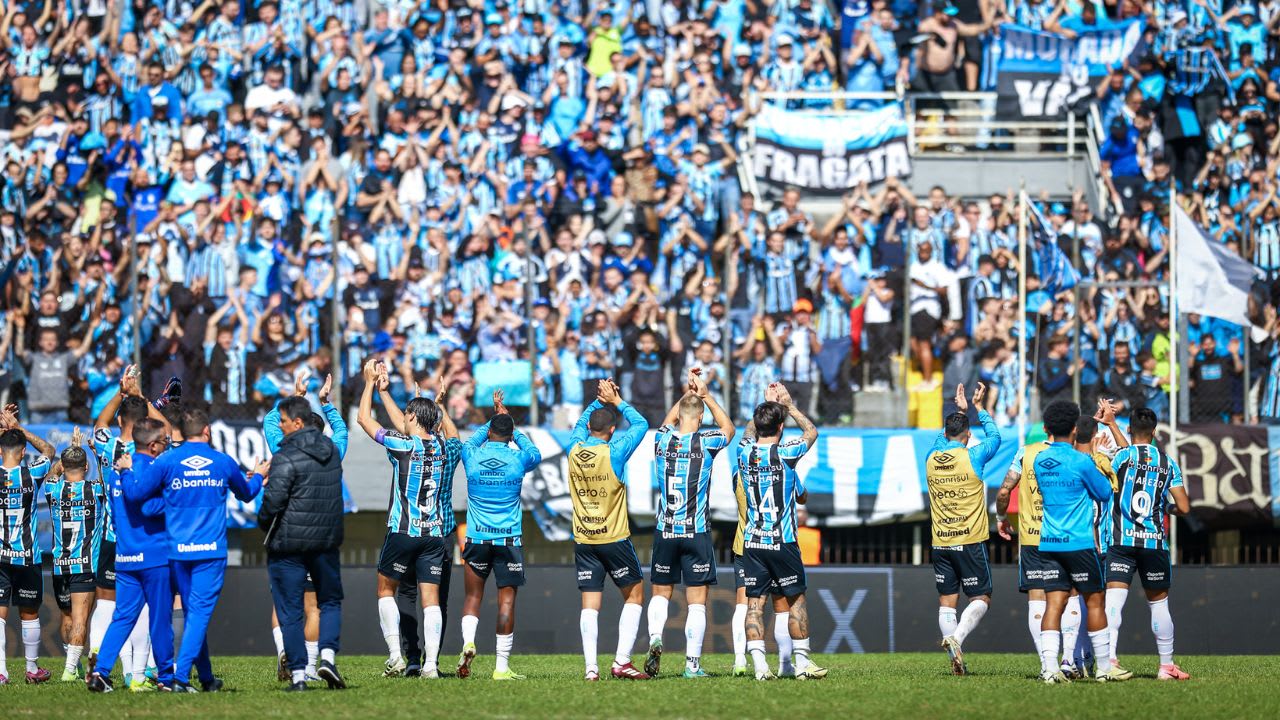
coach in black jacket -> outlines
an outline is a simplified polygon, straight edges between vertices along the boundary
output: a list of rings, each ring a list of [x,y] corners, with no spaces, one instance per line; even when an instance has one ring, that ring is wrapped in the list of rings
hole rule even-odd
[[[282,401],[279,406],[281,428],[285,436],[271,462],[258,518],[260,526],[267,532],[268,569],[274,603],[284,641],[286,657],[292,680],[289,691],[306,690],[306,654],[304,634],[304,592],[308,575],[314,584],[320,619],[318,675],[333,689],[346,686],[334,663],[339,646],[342,593],[339,548],[343,540],[342,456],[335,444],[309,422],[312,411],[306,398],[294,396]]]

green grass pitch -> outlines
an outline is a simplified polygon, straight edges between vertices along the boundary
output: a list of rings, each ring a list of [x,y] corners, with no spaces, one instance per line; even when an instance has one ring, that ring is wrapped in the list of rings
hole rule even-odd
[[[732,657],[720,654],[705,658],[704,667],[717,676],[696,681],[678,677],[684,659],[668,655],[663,676],[647,683],[606,679],[590,684],[583,682],[580,656],[514,656],[512,666],[531,678],[523,683],[496,683],[489,678],[493,656],[479,656],[471,679],[381,679],[381,657],[340,657],[340,666],[351,686],[347,691],[316,690],[298,695],[281,692],[271,658],[215,657],[214,668],[227,682],[228,691],[215,695],[132,694],[120,691],[104,696],[89,694],[82,683],[55,682],[42,686],[21,685],[21,659],[10,659],[18,683],[0,689],[0,712],[6,718],[150,717],[177,718],[361,718],[365,720],[400,717],[495,718],[580,717],[609,718],[809,718],[819,717],[1006,718],[1172,718],[1179,717],[1274,718],[1280,715],[1280,698],[1275,691],[1280,675],[1280,657],[1186,657],[1178,660],[1194,677],[1186,683],[1156,682],[1153,656],[1126,656],[1123,661],[1137,676],[1123,684],[1074,683],[1069,686],[1044,686],[1032,677],[1039,665],[1032,655],[967,654],[971,677],[951,677],[944,653],[929,654],[816,656],[831,671],[828,679],[814,683],[788,680],[766,683],[728,676]],[[599,656],[607,673],[608,653]]]

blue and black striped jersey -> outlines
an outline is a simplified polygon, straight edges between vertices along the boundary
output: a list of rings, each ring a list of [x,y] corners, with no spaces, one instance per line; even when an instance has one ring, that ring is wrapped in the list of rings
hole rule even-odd
[[[718,429],[682,434],[674,427],[667,425],[660,428],[655,437],[655,461],[653,467],[653,481],[659,497],[657,517],[657,530],[673,533],[700,533],[709,531],[708,519],[709,493],[713,462],[716,455],[728,445],[728,438]]]
[[[107,428],[99,428],[94,431],[93,442],[93,449],[98,461],[99,476],[94,480],[102,489],[104,512],[102,519],[103,541],[114,543],[116,539],[114,521],[107,489],[114,486],[115,464],[120,457],[126,454],[132,455],[137,449],[133,440],[126,441],[115,435]]]
[[[746,502],[746,524],[744,530],[744,548],[768,547],[797,542],[796,499],[805,494],[805,489],[794,468],[809,448],[800,437],[785,442],[762,445],[744,436],[737,448],[736,468],[740,476]]]
[[[103,537],[104,499],[101,483],[87,480],[69,481],[64,476],[45,483],[44,492],[50,509],[53,552],[53,573],[57,576],[96,572],[99,550]]]
[[[0,562],[15,565],[38,565],[41,559],[38,537],[36,530],[37,522],[35,508],[37,493],[43,480],[52,468],[49,458],[42,457],[34,462],[13,468],[3,468],[4,476],[3,485],[0,489],[0,526]]]
[[[382,430],[374,438],[386,448],[393,471],[388,527],[391,531],[414,537],[445,537],[456,528],[452,504],[452,486],[454,473],[460,458],[461,442],[456,438],[446,439],[436,434],[428,437],[408,436],[394,431]]]
[[[1116,501],[1113,506],[1113,545],[1153,549],[1167,549],[1166,522],[1169,490],[1184,485],[1181,468],[1173,459],[1153,445],[1143,444],[1122,448],[1111,462],[1119,483]]]

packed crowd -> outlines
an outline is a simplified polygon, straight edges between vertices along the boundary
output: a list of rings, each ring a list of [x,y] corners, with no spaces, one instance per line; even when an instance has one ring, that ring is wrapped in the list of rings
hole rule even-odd
[[[439,368],[452,388],[449,411],[460,422],[480,417],[472,402],[480,370],[515,361],[534,365],[533,398],[547,419],[570,417],[608,376],[618,378],[651,421],[659,420],[686,370],[697,368],[742,421],[776,380],[827,423],[849,416],[855,389],[888,390],[906,316],[925,386],[977,375],[996,386],[989,401],[1003,423],[1017,415],[1012,199],[955,197],[939,187],[918,200],[899,182],[850,190],[841,213],[819,223],[792,190],[771,203],[741,191],[736,163],[740,136],[766,90],[978,87],[985,52],[1005,20],[1061,31],[1148,11],[1133,4],[851,2],[843,15],[857,27],[845,49],[827,3],[810,0],[679,0],[608,3],[485,0],[381,4],[335,0],[68,3],[9,3],[0,24],[1,246],[3,329],[0,383],[34,420],[88,422],[106,404],[131,358],[141,357],[145,392],[156,394],[176,375],[220,417],[258,417],[304,373],[318,379],[332,370],[352,401],[366,357],[388,360],[394,398],[433,393]],[[1104,152],[1121,216],[1095,219],[1084,199],[1042,207],[1054,228],[1081,236],[1080,268],[1085,278],[1162,278],[1166,175],[1193,176],[1203,220],[1275,276],[1280,260],[1280,224],[1261,160],[1274,136],[1270,47],[1252,6],[1205,10],[1183,13],[1170,5],[1150,12],[1155,63],[1123,68],[1099,86],[1098,101],[1115,136]],[[1078,367],[1086,397],[1106,389],[1135,403],[1160,403],[1169,356],[1163,294],[1135,289],[1085,293],[1080,358],[1071,342],[1073,302],[1032,280],[1041,397],[1059,397]],[[1167,53],[1219,26],[1237,105],[1195,137],[1182,113],[1160,112],[1159,92],[1180,93]],[[1238,381],[1239,330],[1193,318],[1197,388]],[[1204,412],[1240,415],[1240,403]]]

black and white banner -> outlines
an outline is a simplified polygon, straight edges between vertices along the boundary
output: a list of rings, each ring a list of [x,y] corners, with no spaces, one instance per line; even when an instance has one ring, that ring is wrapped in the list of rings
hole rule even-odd
[[[1142,18],[1107,25],[1098,29],[1080,30],[1075,39],[1010,24],[1001,25],[998,40],[1001,44],[997,77],[998,113],[1004,119],[1036,120],[1059,117],[1076,103],[1092,94],[1099,79],[1131,56],[1141,40],[1144,27]]]
[[[911,168],[908,145],[908,130],[900,105],[891,104],[877,110],[864,112],[810,112],[790,111],[774,106],[765,106],[754,119],[755,147],[753,158],[754,174],[762,189],[779,191],[794,186],[806,195],[840,195],[862,182],[875,183],[890,177],[902,177],[910,174]]]

